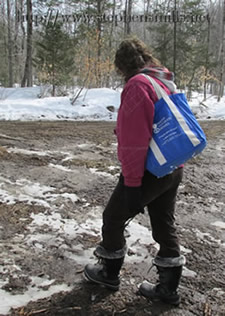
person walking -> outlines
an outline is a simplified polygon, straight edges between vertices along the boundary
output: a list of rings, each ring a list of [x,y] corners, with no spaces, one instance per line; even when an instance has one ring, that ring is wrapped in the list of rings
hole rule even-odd
[[[177,192],[179,185],[182,181],[183,167],[181,166],[171,173],[159,179],[144,168],[150,141],[152,137],[154,113],[154,104],[158,101],[157,96],[150,82],[142,73],[152,77],[165,90],[168,95],[174,93],[176,87],[173,81],[173,73],[163,67],[160,63],[151,53],[143,42],[135,38],[122,41],[116,52],[114,64],[117,70],[123,77],[125,81],[125,85],[121,95],[121,102],[118,114],[116,129],[118,144],[118,158],[121,164],[121,174],[118,182],[103,213],[102,240],[96,247],[94,253],[99,260],[97,264],[87,264],[84,269],[85,278],[95,283],[103,285],[112,290],[118,290],[120,283],[120,272],[126,253],[126,240],[124,236],[125,227],[129,221],[146,208],[149,214],[153,238],[159,245],[159,250],[153,262],[157,269],[159,276],[159,282],[154,285],[148,282],[143,282],[139,289],[140,294],[152,300],[156,299],[174,305],[180,305],[180,296],[177,290],[182,272],[182,268],[185,263],[185,257],[181,255],[178,237],[176,232],[174,215]]]

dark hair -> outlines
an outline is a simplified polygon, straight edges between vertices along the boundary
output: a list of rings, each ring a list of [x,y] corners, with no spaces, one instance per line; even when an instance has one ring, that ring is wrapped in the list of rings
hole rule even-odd
[[[114,63],[116,68],[122,75],[125,79],[125,81],[129,80],[133,76],[139,72],[141,68],[142,68],[149,64],[157,66],[161,66],[159,61],[153,57],[150,51],[145,44],[141,41],[135,38],[127,39],[121,42],[116,52]]]

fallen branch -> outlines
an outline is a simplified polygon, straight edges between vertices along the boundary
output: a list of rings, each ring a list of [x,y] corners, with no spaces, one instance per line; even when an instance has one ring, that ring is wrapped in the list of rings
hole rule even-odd
[[[49,308],[37,310],[32,311],[27,314],[27,316],[37,315],[40,314],[44,313],[48,311],[51,311],[52,308],[51,307]],[[79,306],[70,306],[72,307],[67,307],[63,308],[59,307],[60,308],[54,308],[55,311],[56,309],[58,313],[58,311],[73,310],[79,310],[83,309]]]
[[[207,105],[203,103],[203,102],[202,100],[199,104],[205,107],[205,108],[209,108],[208,107]]]
[[[82,86],[78,92],[72,100],[71,103],[73,106],[74,104],[80,95],[82,91],[84,88],[84,86]]]
[[[205,99],[204,99],[199,103],[202,105],[206,107],[207,108],[209,107],[205,104],[203,102],[215,96],[213,95],[211,95]]]
[[[80,95],[85,86],[86,83],[89,77],[89,73],[88,71],[87,75],[84,80],[82,86],[78,92],[72,100],[71,103],[73,106],[74,104]]]
[[[33,315],[35,315],[46,312],[48,310],[46,309],[42,309],[40,310],[36,310],[29,313],[28,312],[28,316]]]
[[[19,141],[24,140],[22,138],[18,137],[12,137],[2,134],[0,134],[0,138],[2,138],[6,139]]]

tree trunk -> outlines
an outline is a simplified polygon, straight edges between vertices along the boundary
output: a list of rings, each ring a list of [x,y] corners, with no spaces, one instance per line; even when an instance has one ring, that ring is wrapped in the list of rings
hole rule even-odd
[[[225,70],[225,60],[224,62],[225,56],[225,51],[224,53],[225,47],[225,0],[223,2],[222,10],[223,8],[222,21],[222,27],[221,40],[221,44],[220,61],[220,73],[219,82],[220,80],[218,95],[217,101],[219,102],[224,93],[225,75],[224,76]]]
[[[146,28],[145,15],[148,16],[149,12],[150,4],[150,0],[147,0],[146,6],[146,10],[144,7],[144,14],[143,29],[143,37],[145,43],[146,40]],[[145,3],[144,4],[145,6]]]
[[[87,24],[88,34],[87,38],[88,48],[88,64],[87,75],[88,73],[87,78],[87,82],[89,85],[89,75],[92,70],[91,69],[91,51],[90,38],[89,34],[90,36],[90,22],[88,18]],[[89,13],[90,7],[90,5],[88,1],[87,13],[88,11]]]
[[[23,22],[23,17],[22,19],[23,13],[23,9],[24,1],[22,0],[20,0],[20,6],[19,10],[20,10],[19,14],[20,26],[23,34],[21,44],[22,53],[24,52],[25,42],[26,37],[26,33]]]
[[[210,24],[210,20],[208,20],[207,35],[207,50],[206,59],[205,72],[204,77],[205,75],[204,82],[204,97],[203,101],[207,100],[206,99],[207,89],[207,80],[209,64],[209,55],[210,39],[210,29],[211,25]]]
[[[53,83],[52,87],[53,86],[52,92],[52,96],[55,97],[56,95],[56,86],[54,82]]]
[[[5,15],[6,15],[6,12],[5,3],[3,0],[2,7],[2,26],[3,48],[3,54],[1,54],[5,57],[2,57],[2,62],[6,65],[7,65],[5,69],[7,70],[4,73],[4,80],[2,77],[3,81],[0,84],[3,84],[4,86],[8,85],[8,49],[7,32],[7,28],[6,21],[7,19]]]
[[[32,74],[32,0],[27,0],[27,52],[25,65],[24,76],[22,80],[21,86],[23,87],[28,86],[26,87],[30,87],[33,85]]]
[[[188,89],[187,94],[187,98],[189,102],[191,100],[192,92],[192,82],[194,78],[195,74],[195,70],[194,70],[190,79],[187,85]]]
[[[110,33],[109,42],[109,47],[110,51],[112,47],[112,40],[114,28],[114,23],[116,23],[114,20],[115,12],[116,4],[116,0],[113,0],[112,15],[113,19],[111,23]]]
[[[56,95],[56,87],[57,83],[56,82],[56,78],[55,59],[56,51],[54,51],[52,60],[53,60],[52,65],[52,96],[55,97]]]
[[[131,32],[131,20],[132,4],[132,0],[126,0],[125,8],[124,19],[124,24],[125,22],[124,29],[125,35],[129,35]]]
[[[10,0],[7,0],[7,11],[8,29],[8,73],[9,75],[8,86],[11,87],[13,86],[13,56],[12,58],[13,50],[12,34],[11,31],[11,11]]]
[[[101,18],[97,19],[97,56],[96,79],[96,83],[97,87],[100,87],[101,85],[101,49],[101,31],[102,25]],[[97,14],[100,18],[101,17],[102,11],[102,0],[97,0]]]
[[[15,70],[14,73],[15,81],[17,84],[20,80],[19,79],[20,67],[19,50],[18,40],[19,26],[19,15],[18,0],[15,0],[15,23],[14,40],[14,65]]]
[[[114,20],[115,12],[116,4],[116,0],[113,0],[113,6],[112,11],[113,21],[111,23],[110,33],[109,40],[109,49],[110,53],[112,49],[112,42],[114,27],[114,22],[115,24]],[[106,78],[106,87],[109,87],[110,79],[110,63],[109,61],[109,66]]]
[[[173,41],[173,70],[175,76],[176,74],[176,63],[177,47],[177,27],[176,14],[177,6],[177,2],[178,1],[174,0],[174,10],[175,14],[174,19],[174,24]]]

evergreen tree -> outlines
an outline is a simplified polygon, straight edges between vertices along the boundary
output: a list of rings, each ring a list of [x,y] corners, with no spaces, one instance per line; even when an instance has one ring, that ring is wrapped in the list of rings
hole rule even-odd
[[[39,80],[43,83],[50,83],[52,86],[52,95],[55,96],[56,92],[56,87],[59,86],[65,85],[70,83],[72,79],[72,75],[74,71],[74,51],[75,43],[73,39],[64,31],[61,23],[52,24],[54,23],[49,22],[45,27],[43,32],[40,33],[40,39],[37,43],[37,49],[36,56],[34,60]]]
[[[205,4],[203,0],[196,0],[190,1],[184,0],[181,7],[181,11],[187,18],[189,15],[189,21],[181,23],[181,21],[178,26],[177,45],[178,54],[177,59],[178,70],[177,73],[177,82],[181,88],[187,87],[190,92],[193,88],[198,89],[202,84],[202,75],[203,67],[206,61],[207,47],[206,36],[207,38],[207,21],[203,22],[200,21],[200,17],[206,16]]]
[[[150,33],[150,44],[155,54],[162,64],[168,68],[172,71],[173,69],[174,42],[174,38],[173,32],[174,26],[172,13],[173,9],[173,1],[163,1],[165,2],[157,3],[151,7],[149,11],[150,16],[152,16],[152,20],[147,28]]]
[[[210,53],[208,47],[209,43],[207,42],[208,24],[206,19],[204,22],[202,17],[207,15],[206,4],[205,0],[195,0],[191,1],[187,0],[176,0],[172,1],[165,1],[151,10],[153,14],[158,19],[149,28],[151,33],[152,47],[156,55],[162,63],[164,65],[173,71],[175,63],[176,67],[176,83],[179,88],[186,88],[190,91],[194,89],[198,89],[204,82],[204,75],[206,67],[208,70],[214,66],[210,59]],[[174,27],[176,24],[176,34],[174,34]],[[176,11],[173,10],[176,6]]]

